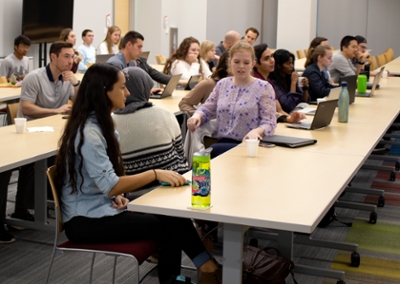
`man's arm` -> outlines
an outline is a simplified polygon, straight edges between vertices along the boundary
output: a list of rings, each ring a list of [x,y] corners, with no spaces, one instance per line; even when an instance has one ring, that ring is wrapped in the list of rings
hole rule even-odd
[[[144,60],[139,59],[138,61],[140,60],[140,64],[138,64],[138,66],[148,73],[151,78],[155,81],[165,85],[168,84],[169,81],[171,77],[172,76],[164,74],[151,67],[147,62],[148,61]]]
[[[0,76],[5,76],[8,82],[12,73],[10,70],[12,71],[12,66],[10,62],[7,61],[9,60],[3,60],[1,64],[0,65]]]
[[[341,56],[334,59],[336,60],[335,64],[335,68],[341,73],[345,76],[351,75],[355,75],[356,73],[357,72],[353,69],[349,60],[344,57]]]
[[[32,118],[40,118],[58,114],[66,113],[70,111],[72,107],[71,105],[66,104],[60,107],[55,109],[43,108],[38,106],[33,102],[25,100],[21,100],[20,103],[21,110],[23,115]]]

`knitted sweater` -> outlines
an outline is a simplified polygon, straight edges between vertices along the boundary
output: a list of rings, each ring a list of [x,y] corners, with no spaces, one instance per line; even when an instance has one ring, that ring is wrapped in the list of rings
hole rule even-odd
[[[181,131],[177,121],[173,113],[163,108],[152,106],[154,107],[141,109],[133,113],[127,114],[112,115],[116,124],[116,128],[120,135],[120,148],[122,155],[124,165],[127,175],[134,175],[152,169],[157,169],[172,170],[183,174],[189,170],[187,161],[184,155]]]

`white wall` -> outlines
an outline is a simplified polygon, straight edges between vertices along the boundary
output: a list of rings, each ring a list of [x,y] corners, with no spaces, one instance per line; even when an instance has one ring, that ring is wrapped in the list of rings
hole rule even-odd
[[[293,52],[299,49],[306,49],[309,45],[310,41],[316,36],[317,0],[305,0],[301,1],[295,0],[278,0],[277,41],[277,48],[283,48]]]
[[[161,54],[167,57],[169,56],[169,42],[170,40],[169,27],[178,27],[178,44],[186,37],[192,36],[201,41],[206,39],[206,23],[205,23],[207,7],[207,0],[188,1],[186,0],[151,0],[141,1],[136,0],[134,3],[134,22],[133,26],[135,30],[141,33],[145,38],[143,51],[150,51],[149,63],[155,63],[155,54]],[[168,24],[167,33],[163,26],[163,20],[166,15],[168,18]]]
[[[235,30],[242,36],[244,35],[245,31],[248,27],[254,27],[261,32],[261,18],[263,13],[262,4],[262,0],[245,0],[247,1],[239,0],[209,0],[207,10],[207,39],[208,39],[216,43],[222,41],[226,33],[231,30]],[[259,37],[255,43],[256,44],[260,43],[260,39]]]
[[[94,36],[94,41],[93,46],[96,48],[104,39],[106,35],[106,15],[111,14],[112,24],[114,23],[114,0],[74,0],[74,8],[73,29],[76,34],[77,40],[76,47],[82,44],[81,34],[83,30],[88,29],[93,30]],[[93,12],[94,7],[97,11]]]
[[[0,0],[0,56],[6,56],[12,52],[13,52],[13,44],[14,38],[21,34],[22,20],[22,0]]]

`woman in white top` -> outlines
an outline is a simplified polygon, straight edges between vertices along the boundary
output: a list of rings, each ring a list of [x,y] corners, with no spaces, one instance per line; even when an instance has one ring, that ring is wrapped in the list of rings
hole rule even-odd
[[[188,81],[192,75],[197,75],[201,74],[203,77],[203,79],[206,78],[212,74],[204,60],[200,58],[200,45],[198,40],[192,37],[189,37],[184,39],[176,51],[166,62],[164,69],[165,74],[173,75],[182,74],[180,80],[179,84],[186,85]]]
[[[106,37],[102,43],[101,42],[97,48],[96,53],[97,54],[116,54],[120,51],[118,47],[121,35],[121,31],[119,27],[115,26],[111,26],[108,30]]]

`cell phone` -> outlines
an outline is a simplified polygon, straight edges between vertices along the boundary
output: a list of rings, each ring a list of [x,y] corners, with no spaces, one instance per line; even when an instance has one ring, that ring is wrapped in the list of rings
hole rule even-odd
[[[62,119],[68,119],[70,117],[68,116],[62,116]]]
[[[159,183],[163,186],[170,186],[171,184],[167,182],[161,182]],[[190,185],[191,183],[191,181],[189,180],[187,180],[184,185]]]
[[[271,148],[275,147],[277,145],[270,143],[268,143],[260,141],[259,145],[260,147]]]

